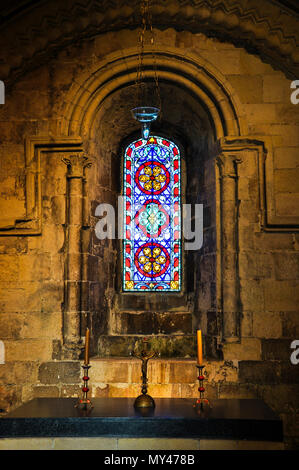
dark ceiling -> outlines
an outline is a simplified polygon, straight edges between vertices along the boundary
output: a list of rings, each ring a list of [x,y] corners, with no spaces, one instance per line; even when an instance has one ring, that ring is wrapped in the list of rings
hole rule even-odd
[[[116,31],[123,28],[136,28],[140,23],[140,14],[137,3],[143,0],[0,0],[0,51],[5,52],[7,46],[7,56],[0,59],[0,67],[3,79],[9,77],[11,82],[31,68],[39,65],[53,53],[73,42],[82,40],[107,31]],[[179,31],[201,32],[209,37],[214,37],[221,41],[230,42],[236,46],[245,48],[250,54],[258,54],[263,60],[293,79],[298,77],[298,62],[297,58],[298,38],[299,0],[152,0],[152,6],[157,7],[153,18],[153,25],[162,30],[171,27]],[[202,21],[201,10],[207,4],[212,11],[223,13],[228,17],[232,14],[245,19],[245,24],[239,28],[226,28],[225,23],[215,21],[209,22]],[[247,32],[247,21],[255,25],[261,24],[265,31],[272,31],[265,40],[259,40],[259,34],[255,35],[250,32],[251,24]],[[163,4],[165,8],[169,3],[169,16],[161,14],[159,6]],[[62,22],[70,23],[71,27],[64,29]],[[185,8],[187,4],[191,5],[189,9]],[[81,13],[86,22],[81,20]],[[179,10],[181,14],[173,13]],[[116,16],[119,8],[120,15]]]
[[[0,0],[0,25],[12,20],[16,17],[20,15],[24,12],[34,8],[35,6],[48,3],[52,3],[52,0],[9,0],[9,2],[6,0]],[[280,6],[284,11],[292,14],[299,15],[299,0],[267,0],[272,3]],[[240,0],[241,5],[243,0]]]
[[[284,7],[290,11],[291,13],[296,12],[294,13],[299,14],[299,1],[297,0],[273,0],[273,3],[275,3]]]
[[[0,25],[5,23],[11,20],[20,15],[25,11],[29,11],[37,5],[42,4],[49,2],[49,0],[10,0],[9,2],[6,0],[0,0]]]

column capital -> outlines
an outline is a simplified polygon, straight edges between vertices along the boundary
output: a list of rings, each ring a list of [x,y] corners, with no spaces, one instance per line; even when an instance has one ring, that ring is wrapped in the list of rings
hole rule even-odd
[[[223,177],[227,177],[236,178],[237,176],[237,165],[241,163],[242,163],[242,159],[237,154],[233,154],[230,152],[222,152],[221,154],[216,157],[216,162],[218,166],[220,171],[220,175]]]
[[[78,153],[65,157],[62,158],[62,162],[66,164],[68,168],[68,172],[67,177],[70,178],[84,178],[84,172],[85,168],[90,167],[92,164],[88,158],[87,156],[82,153]]]

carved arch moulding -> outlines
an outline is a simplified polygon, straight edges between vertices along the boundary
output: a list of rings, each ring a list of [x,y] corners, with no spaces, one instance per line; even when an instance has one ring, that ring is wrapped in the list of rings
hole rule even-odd
[[[252,0],[248,2],[236,0],[152,0],[152,18],[154,27],[163,30],[171,27],[178,31],[189,31],[193,33],[202,33],[220,40],[233,43],[238,47],[243,47],[251,53],[256,54],[275,68],[282,70],[289,78],[298,78],[299,52],[298,17],[295,11],[291,11],[275,0]],[[14,16],[10,12],[10,18],[6,21],[2,18],[0,48],[6,52],[7,61],[0,63],[0,77],[8,84],[27,71],[38,66],[52,54],[77,41],[82,41],[110,31],[116,31],[127,28],[136,28],[140,26],[139,0],[91,0],[87,2],[82,0],[67,0],[63,2],[54,0],[50,2],[39,2],[28,9],[24,8]]]
[[[188,53],[183,56],[180,50],[170,46],[156,50],[156,63],[159,71],[165,82],[178,84],[186,91],[196,97],[198,101],[207,111],[213,124],[215,141],[215,154],[232,152],[236,153],[249,152],[256,161],[258,190],[259,194],[259,225],[261,231],[299,231],[299,217],[291,216],[277,212],[277,195],[275,191],[274,145],[273,138],[268,135],[249,135],[248,126],[244,106],[240,101],[235,91],[225,77],[211,63],[194,53]],[[81,135],[83,139],[91,139],[95,137],[96,127],[96,117],[107,96],[119,88],[128,86],[134,81],[138,58],[135,48],[125,50],[107,55],[104,60],[79,81],[75,82],[70,90],[62,112],[61,134]],[[154,72],[150,69],[151,57],[151,52],[145,48],[144,56],[145,76],[152,77]]]

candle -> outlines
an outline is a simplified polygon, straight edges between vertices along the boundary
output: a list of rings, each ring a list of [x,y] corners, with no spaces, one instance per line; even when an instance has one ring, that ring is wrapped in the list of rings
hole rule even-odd
[[[87,365],[89,364],[89,342],[90,332],[89,328],[86,329],[85,344],[85,349],[84,364]]]
[[[202,365],[202,334],[201,330],[197,330],[197,359],[198,365]]]

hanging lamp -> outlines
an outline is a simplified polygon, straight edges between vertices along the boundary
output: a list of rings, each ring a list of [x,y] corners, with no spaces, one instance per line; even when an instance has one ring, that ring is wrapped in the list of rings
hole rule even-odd
[[[142,125],[142,136],[144,139],[148,139],[150,132],[150,126],[151,122],[155,121],[157,118],[161,109],[154,107],[142,106],[144,107],[138,107],[131,110],[133,116],[135,120],[139,121]]]
[[[150,44],[154,46],[154,37],[150,12],[150,0],[141,0],[141,10],[142,24],[139,39],[139,47],[140,47],[136,81],[137,93],[137,100],[138,106],[132,109],[131,112],[134,119],[141,123],[141,130],[143,139],[149,139],[151,123],[157,119],[161,111],[161,103],[158,80],[154,53],[152,53],[153,57],[153,64],[155,84],[159,102],[159,107],[155,106],[148,106],[145,102],[145,93],[142,92],[145,90],[145,84],[143,78],[144,70],[143,72],[144,51],[146,30],[150,31]]]

